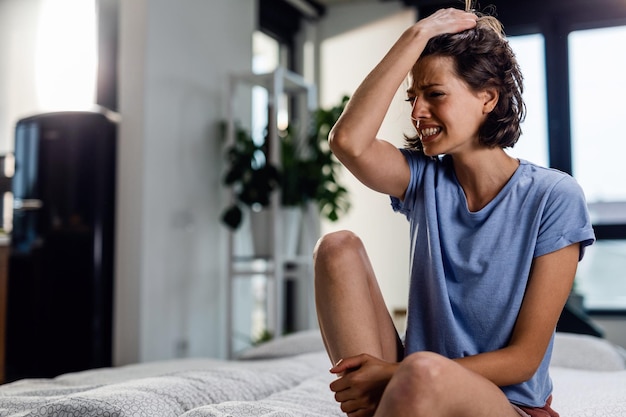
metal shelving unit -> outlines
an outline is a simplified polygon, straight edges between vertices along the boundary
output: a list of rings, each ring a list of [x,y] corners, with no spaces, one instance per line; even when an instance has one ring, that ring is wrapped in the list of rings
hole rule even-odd
[[[235,348],[235,311],[237,302],[234,289],[237,280],[258,277],[266,278],[267,300],[266,304],[267,330],[274,335],[283,335],[285,330],[285,311],[286,303],[285,284],[289,278],[300,283],[297,298],[298,303],[303,302],[305,306],[297,305],[305,319],[299,326],[305,328],[313,327],[316,322],[313,302],[312,261],[311,253],[319,232],[319,222],[314,207],[303,210],[302,224],[304,238],[299,242],[310,242],[302,246],[309,253],[292,256],[287,255],[283,234],[283,222],[280,205],[280,191],[273,193],[269,209],[270,213],[269,256],[239,256],[235,251],[234,232],[229,233],[227,300],[227,351],[230,357],[235,357],[238,353]],[[236,90],[242,86],[252,87],[258,86],[266,89],[269,97],[268,120],[269,161],[280,168],[281,157],[280,153],[278,109],[284,94],[297,106],[297,112],[302,130],[300,137],[305,138],[309,117],[317,106],[317,94],[315,86],[305,81],[303,77],[284,68],[279,68],[270,73],[260,74],[249,73],[230,75],[230,98],[227,131],[227,144],[233,143],[234,139],[237,110],[235,104]]]

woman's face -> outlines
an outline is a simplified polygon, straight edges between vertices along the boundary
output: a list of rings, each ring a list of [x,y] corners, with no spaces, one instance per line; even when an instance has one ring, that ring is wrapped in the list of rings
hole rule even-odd
[[[454,73],[454,60],[449,57],[429,56],[419,60],[413,70],[413,84],[407,92],[409,101],[413,104],[412,114],[425,154],[431,156],[446,154],[453,155],[460,152],[466,152],[481,146],[478,140],[478,131],[487,116],[488,112],[492,110],[491,105],[487,104],[489,96],[489,91],[473,92],[464,81]]]

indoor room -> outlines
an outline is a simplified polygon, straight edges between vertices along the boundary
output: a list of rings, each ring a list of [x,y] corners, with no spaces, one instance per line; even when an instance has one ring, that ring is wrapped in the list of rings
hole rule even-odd
[[[463,0],[0,0],[0,191],[3,196],[0,221],[0,416],[60,403],[63,411],[79,407],[52,380],[73,386],[135,384],[135,376],[150,378],[189,372],[182,378],[209,380],[238,395],[192,401],[191,387],[167,379],[144,392],[177,392],[178,406],[157,397],[146,398],[145,415],[161,415],[150,408],[173,407],[168,415],[323,415],[343,415],[327,385],[332,381],[320,331],[315,296],[313,249],[321,236],[346,229],[361,237],[386,306],[400,337],[404,336],[411,283],[412,237],[407,217],[393,211],[389,194],[372,191],[347,170],[328,147],[328,134],[363,80],[411,25],[445,7],[465,8]],[[469,2],[471,10],[497,16],[523,75],[526,114],[518,143],[504,151],[510,156],[571,175],[582,189],[595,239],[577,266],[573,286],[559,319],[553,356],[556,404],[565,416],[591,415],[614,416],[626,414],[626,236],[625,135],[620,123],[626,115],[621,98],[626,92],[626,1],[534,0],[524,1]],[[416,131],[408,77],[393,95],[377,135],[400,149]],[[126,402],[80,415],[132,415],[136,397],[120,387]],[[90,407],[100,394],[84,388]],[[271,381],[284,376],[295,392]],[[250,411],[225,404],[251,401]],[[15,385],[42,378],[40,388]],[[38,400],[18,402],[41,389]],[[238,384],[249,379],[251,396]],[[229,370],[216,376],[209,373],[222,366]],[[601,405],[603,389],[612,408]],[[272,362],[285,359],[270,376]],[[123,372],[98,374],[98,368]],[[520,227],[512,213],[510,228]],[[143,381],[130,389],[144,390]],[[299,358],[290,369],[288,358]]]

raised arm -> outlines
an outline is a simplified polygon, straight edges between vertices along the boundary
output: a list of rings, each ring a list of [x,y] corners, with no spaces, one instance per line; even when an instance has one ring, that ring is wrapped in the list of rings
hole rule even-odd
[[[331,149],[341,162],[363,183],[374,190],[397,197],[402,197],[408,185],[410,173],[405,159],[396,147],[390,143],[376,137],[394,95],[421,54],[426,44],[431,37],[446,33],[454,33],[475,27],[477,16],[457,9],[443,9],[428,17],[419,21],[404,32],[381,61],[369,74],[357,89],[346,107],[344,112],[330,133],[329,138]]]

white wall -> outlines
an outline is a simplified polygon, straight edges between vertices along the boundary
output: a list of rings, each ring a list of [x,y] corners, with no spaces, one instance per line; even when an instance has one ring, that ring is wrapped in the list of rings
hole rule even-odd
[[[324,107],[335,105],[344,94],[351,95],[370,70],[375,66],[405,29],[416,21],[414,8],[404,8],[397,3],[366,2],[331,7],[319,27],[318,36],[320,44],[319,56],[320,66],[320,104]],[[406,306],[408,291],[409,237],[407,219],[391,210],[389,197],[369,190],[360,183],[349,172],[344,171],[341,179],[349,189],[352,206],[350,213],[335,223],[324,223],[323,228],[325,232],[342,229],[352,230],[360,236],[366,246],[388,307],[392,311]],[[409,109],[404,101],[406,85],[399,89],[378,135],[401,147],[406,132],[410,132]]]
[[[14,146],[14,139],[15,123],[22,117],[33,115],[38,112],[35,90],[35,56],[37,19],[41,0],[0,0],[0,154],[12,151]]]
[[[136,0],[120,2],[120,60],[119,87],[120,111],[123,118],[119,140],[118,223],[116,283],[115,360],[117,364],[185,356],[224,356],[224,290],[226,229],[217,221],[222,207],[220,179],[222,151],[214,129],[217,120],[224,118],[227,106],[228,73],[250,71],[252,51],[252,32],[256,25],[256,9],[253,1],[211,0]]]

